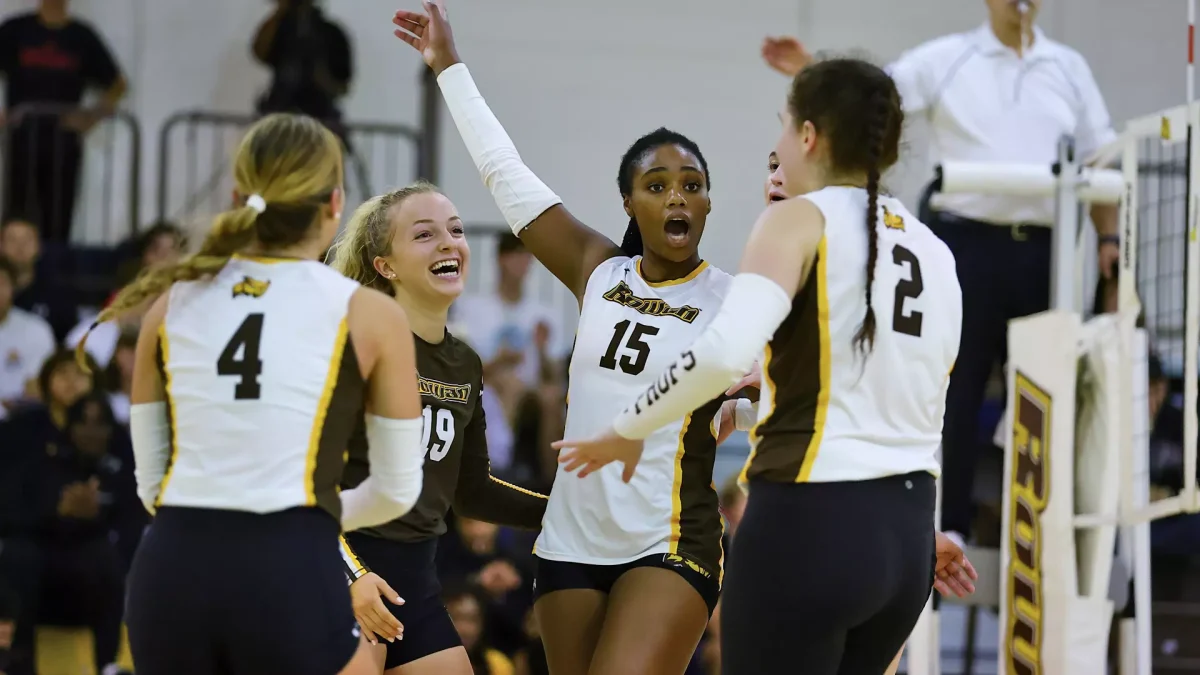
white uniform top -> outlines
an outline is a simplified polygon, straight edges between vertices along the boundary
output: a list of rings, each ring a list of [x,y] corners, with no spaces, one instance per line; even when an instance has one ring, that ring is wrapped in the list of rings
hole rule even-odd
[[[1105,102],[1085,58],[1074,49],[1050,39],[1035,28],[1032,44],[1023,57],[999,41],[988,24],[975,30],[939,37],[906,52],[888,68],[899,89],[906,114],[924,113],[930,121],[932,160],[1015,162],[1051,164],[1057,160],[1057,142],[1064,133],[1075,137],[1077,155],[1084,158],[1116,138]],[[1007,224],[1018,223],[1054,224],[1054,199],[966,194],[937,194],[934,205],[970,219]]]
[[[645,440],[644,453],[631,484],[622,482],[622,467],[615,462],[583,480],[559,468],[535,550],[538,556],[549,560],[596,564],[622,564],[656,552],[685,555],[711,572],[719,573],[722,526],[711,478],[716,445],[712,422],[719,407],[718,399],[687,417],[659,429]],[[570,369],[565,438],[586,438],[603,431],[621,412],[627,402],[636,397],[699,336],[717,313],[733,277],[705,263],[683,279],[659,283],[646,282],[639,272],[640,258],[617,257],[601,263],[588,279]]]
[[[962,316],[962,300],[953,256],[945,244],[893,197],[879,196],[878,253],[871,301],[877,325],[873,350],[864,361],[852,342],[864,318],[868,238],[865,222],[867,192],[861,188],[831,187],[803,196],[820,208],[827,223],[813,272],[795,299],[792,310],[765,349],[759,421],[751,435],[753,450],[746,476],[782,482],[818,482],[866,480],[918,471],[941,472],[936,456],[940,444],[949,375],[958,353]]]
[[[160,334],[160,354],[172,428],[172,458],[159,495],[159,505],[223,509],[268,513],[299,506],[320,506],[337,515],[341,511],[336,489],[341,478],[346,444],[354,424],[361,418],[363,382],[347,332],[348,301],[360,285],[317,261],[234,257],[213,280],[173,284]]]

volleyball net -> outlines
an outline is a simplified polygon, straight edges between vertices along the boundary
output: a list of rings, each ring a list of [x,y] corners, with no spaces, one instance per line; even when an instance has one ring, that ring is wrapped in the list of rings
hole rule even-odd
[[[938,169],[941,192],[1056,197],[1057,210],[1054,233],[1051,310],[1009,322],[1001,547],[999,554],[999,627],[998,672],[1007,675],[1091,675],[1107,671],[1110,626],[1114,617],[1113,588],[1125,589],[1133,578],[1133,618],[1120,621],[1120,675],[1151,675],[1150,521],[1200,510],[1196,481],[1197,401],[1197,347],[1200,343],[1196,223],[1200,194],[1197,188],[1196,136],[1188,129],[1200,129],[1200,105],[1189,104],[1130,121],[1116,141],[1091,158],[1076,158],[1071,139],[1061,141],[1058,162],[1048,165],[946,163]],[[1156,358],[1174,385],[1174,401],[1183,414],[1181,473],[1184,487],[1177,495],[1154,501],[1150,499],[1150,440],[1153,422],[1149,392],[1148,358]],[[1113,283],[1096,268],[1096,239],[1084,214],[1092,204],[1117,204],[1120,212],[1120,255]],[[926,646],[937,633],[935,618],[929,635],[910,641],[910,674],[937,675],[939,659]]]

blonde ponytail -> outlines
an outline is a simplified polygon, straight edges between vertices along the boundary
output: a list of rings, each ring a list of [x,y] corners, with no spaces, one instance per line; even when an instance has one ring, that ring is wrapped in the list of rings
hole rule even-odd
[[[220,272],[232,256],[256,241],[264,245],[285,246],[303,241],[320,215],[320,208],[342,184],[341,144],[335,135],[315,120],[304,115],[274,114],[260,119],[242,139],[234,165],[234,178],[237,191],[244,196],[257,195],[265,209],[244,205],[217,215],[199,251],[176,264],[161,269],[145,270],[131,283],[123,288],[100,314],[76,347],[76,361],[87,371],[85,347],[89,333],[97,326],[151,302],[176,282],[210,278]]]
[[[342,235],[338,237],[326,258],[326,263],[345,276],[367,287],[376,289],[389,295],[394,295],[394,290],[389,281],[380,275],[374,266],[375,257],[388,255],[391,251],[391,243],[394,232],[390,217],[393,207],[397,207],[412,195],[438,193],[437,187],[426,181],[421,180],[405,187],[371,198],[359,206],[352,215]]]

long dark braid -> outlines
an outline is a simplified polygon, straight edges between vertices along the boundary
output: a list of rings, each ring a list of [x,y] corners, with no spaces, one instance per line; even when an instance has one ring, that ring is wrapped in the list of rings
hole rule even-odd
[[[873,122],[869,127],[867,142],[868,159],[866,188],[868,195],[868,200],[865,220],[868,238],[868,252],[866,264],[866,283],[865,290],[866,310],[864,318],[852,341],[859,352],[866,355],[872,351],[877,327],[876,317],[872,305],[872,290],[878,256],[878,201],[881,173],[880,169],[881,157],[883,153],[889,114],[889,99],[885,92],[881,92],[872,100]]]

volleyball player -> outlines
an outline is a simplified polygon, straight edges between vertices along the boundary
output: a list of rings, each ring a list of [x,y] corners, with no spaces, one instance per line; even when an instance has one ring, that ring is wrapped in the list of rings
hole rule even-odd
[[[101,322],[150,300],[136,349],[131,418],[139,496],[156,516],[137,553],[131,569],[126,615],[133,658],[141,675],[185,675],[286,673],[320,675],[374,673],[369,647],[357,630],[338,553],[338,533],[392,520],[410,509],[421,490],[421,416],[409,324],[402,309],[381,292],[359,286],[317,261],[337,231],[342,203],[342,159],[338,138],[310,117],[272,114],[254,125],[240,144],[234,166],[236,208],[218,216],[198,253],[172,266],[144,273],[100,315]],[[354,489],[339,491],[345,445],[363,411],[373,475]]]
[[[618,459],[632,481],[647,438],[661,426],[737,381],[763,353],[762,397],[747,474],[750,484],[747,508],[734,543],[730,573],[723,600],[723,673],[803,672],[814,675],[875,675],[886,670],[910,633],[924,607],[934,575],[934,509],[938,451],[949,374],[958,352],[962,305],[953,258],[946,246],[896,200],[879,194],[879,175],[896,161],[903,114],[895,85],[885,71],[859,60],[839,59],[808,66],[793,81],[777,153],[785,169],[785,193],[802,196],[770,205],[758,220],[719,316],[604,432],[589,441],[561,441],[563,465],[585,477]]]
[[[463,293],[471,259],[463,224],[452,202],[428,183],[420,183],[373,198],[359,207],[329,255],[330,265],[352,280],[393,297],[407,315],[413,335],[424,426],[424,488],[413,510],[394,521],[345,534],[343,543],[356,617],[370,642],[387,641],[375,650],[379,672],[409,675],[472,675],[469,656],[444,606],[434,562],[437,540],[447,529],[445,518],[452,504],[457,516],[532,530],[539,528],[547,503],[546,497],[495,479],[490,473],[482,392],[482,361],[474,350],[447,331],[447,316],[452,303]],[[344,487],[353,488],[368,475],[370,464],[364,437],[359,433],[350,442]]]
[[[730,281],[729,275],[701,261],[697,248],[709,209],[707,164],[693,141],[662,128],[634,142],[620,164],[618,183],[630,221],[621,247],[582,224],[563,207],[559,198],[522,163],[515,147],[476,89],[466,66],[459,62],[445,13],[426,3],[426,14],[397,12],[398,35],[420,52],[434,71],[459,132],[507,222],[526,246],[580,300],[581,318],[571,362],[566,427],[574,434],[592,434],[620,411],[619,401],[646,388],[653,375],[706,327]],[[716,443],[712,424],[721,400],[717,399],[683,412],[647,443],[647,460],[655,468],[628,486],[615,474],[601,474],[585,482],[556,480],[536,548],[535,610],[551,670],[555,675],[654,674],[682,673],[694,652],[720,591],[722,526],[712,476]]]

